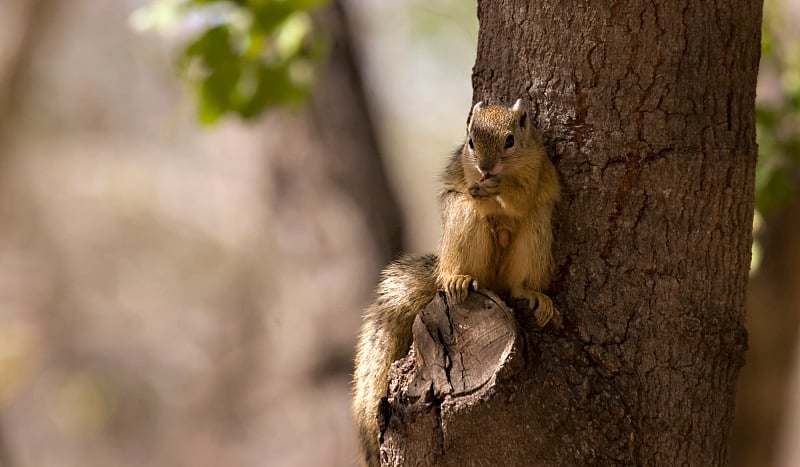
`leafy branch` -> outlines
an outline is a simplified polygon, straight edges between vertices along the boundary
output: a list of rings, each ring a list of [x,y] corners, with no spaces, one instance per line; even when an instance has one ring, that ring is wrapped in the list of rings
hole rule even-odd
[[[328,0],[152,0],[151,4],[135,13],[132,18],[133,26],[140,30],[155,29],[170,32],[184,27],[196,31],[183,49],[178,62],[178,70],[195,88],[199,107],[199,120],[205,124],[214,123],[227,113],[237,114],[246,119],[252,119],[271,106],[295,105],[303,101],[314,84],[317,66],[325,55],[325,41],[319,29],[315,27],[312,15],[315,10],[325,4]]]

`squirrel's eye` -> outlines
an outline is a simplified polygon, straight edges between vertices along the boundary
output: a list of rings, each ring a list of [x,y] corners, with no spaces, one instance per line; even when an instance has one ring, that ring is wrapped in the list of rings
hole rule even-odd
[[[515,143],[514,136],[512,135],[508,135],[505,141],[505,148],[507,149],[513,147]]]
[[[470,149],[474,149],[474,144],[472,138],[469,138],[468,143],[468,145]]]

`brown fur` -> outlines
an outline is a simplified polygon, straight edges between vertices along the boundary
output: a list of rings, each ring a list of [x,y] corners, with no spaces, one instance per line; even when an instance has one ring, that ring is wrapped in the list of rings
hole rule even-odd
[[[444,290],[449,299],[457,303],[464,299],[470,287],[481,286],[499,293],[528,299],[541,326],[551,322],[560,326],[560,315],[548,297],[542,293],[549,283],[551,271],[551,213],[559,195],[559,185],[556,171],[530,122],[520,125],[522,119],[528,118],[520,107],[475,106],[468,125],[467,141],[452,157],[442,177],[442,189],[439,195],[443,226],[439,256],[404,257],[392,264],[383,272],[375,303],[367,310],[360,335],[355,364],[353,412],[359,431],[365,465],[375,467],[380,465],[378,414],[381,399],[387,395],[389,365],[407,353],[412,340],[411,327],[416,314],[432,300],[438,290]],[[505,149],[507,135],[513,135],[515,145]],[[468,147],[471,139],[474,149]]]

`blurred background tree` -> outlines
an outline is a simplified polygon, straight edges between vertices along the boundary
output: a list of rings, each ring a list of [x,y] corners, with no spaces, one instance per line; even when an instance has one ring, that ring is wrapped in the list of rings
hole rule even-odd
[[[290,111],[271,111],[246,125],[221,115],[224,110],[249,118],[258,106],[246,100],[274,92],[245,70],[273,67],[250,49],[241,49],[242,22],[223,32],[230,11],[208,23],[208,16],[186,17],[196,24],[172,42],[133,32],[127,24],[143,26],[145,1],[65,0],[14,0],[0,4],[1,147],[0,154],[0,398],[3,465],[60,466],[125,465],[351,465],[356,454],[349,414],[349,376],[356,331],[381,267],[401,250],[404,237],[397,202],[389,189],[378,141],[398,157],[392,164],[412,169],[412,179],[392,178],[408,197],[427,198],[419,173],[432,186],[434,174],[461,128],[469,96],[469,60],[438,89],[414,90],[408,82],[422,82],[419,62],[436,63],[426,45],[385,47],[372,56],[362,50],[403,34],[408,5],[352,4],[346,12],[338,2],[308,9],[310,22],[288,14],[296,30],[313,25],[293,49],[306,62],[297,73],[290,64],[281,65],[293,80],[311,69],[318,85],[272,96],[264,102],[289,105]],[[417,124],[458,130],[435,130],[445,148],[421,137],[401,147],[386,142],[393,132],[406,139],[408,128],[391,129],[396,108],[417,109]],[[196,128],[197,116],[217,123],[212,132]],[[186,87],[173,76],[175,63],[193,85]],[[416,64],[383,55],[400,53],[416,57]],[[445,112],[447,97],[465,107]],[[220,53],[214,40],[229,36]],[[280,21],[281,41],[290,26]],[[395,108],[379,104],[387,95]],[[384,57],[392,66],[375,66]],[[364,73],[373,87],[361,85]]]
[[[748,329],[750,336],[750,349],[740,376],[735,423],[731,447],[731,464],[740,466],[761,465],[796,465],[800,459],[796,452],[792,461],[789,447],[795,445],[800,436],[798,425],[800,411],[792,406],[799,404],[789,382],[799,374],[798,331],[800,324],[800,249],[796,234],[800,226],[800,205],[797,194],[800,159],[800,31],[796,26],[800,13],[800,2],[793,0],[766,0],[764,4],[764,20],[762,28],[762,52],[757,93],[757,134],[759,146],[759,158],[756,175],[756,213],[754,221],[753,267],[748,292]]]
[[[400,251],[432,251],[439,235],[434,181],[452,146],[461,138],[471,96],[470,75],[478,33],[474,4],[455,0],[427,1],[220,0],[4,0],[0,5],[0,385],[0,464],[6,466],[353,465],[355,444],[348,413],[350,360],[360,316],[383,264]],[[793,234],[800,226],[797,181],[800,75],[799,1],[767,0],[758,105],[760,156],[757,183],[759,267],[752,276],[748,304],[751,349],[742,372],[731,461],[735,465],[790,465],[778,439],[792,439],[787,383],[793,367],[800,313],[800,245]],[[132,30],[165,31],[167,40]],[[216,126],[198,129],[197,120]],[[189,85],[174,79],[176,69]]]

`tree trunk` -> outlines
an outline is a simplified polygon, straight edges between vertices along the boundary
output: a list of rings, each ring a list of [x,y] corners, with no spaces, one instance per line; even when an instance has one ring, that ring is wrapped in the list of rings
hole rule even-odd
[[[761,1],[707,2],[701,4],[639,1],[580,3],[510,1],[500,3],[483,0],[479,1],[480,36],[473,78],[474,101],[510,104],[519,96],[531,102],[532,116],[546,139],[562,179],[563,193],[554,222],[556,275],[550,291],[567,322],[564,333],[507,331],[522,337],[521,352],[511,352],[499,361],[477,362],[465,374],[478,374],[489,364],[497,377],[478,380],[469,394],[452,389],[454,362],[463,352],[460,326],[451,326],[456,337],[441,339],[446,385],[429,376],[438,360],[420,357],[421,342],[415,341],[414,356],[393,369],[393,408],[385,435],[384,455],[389,464],[496,465],[720,465],[726,462],[728,436],[732,422],[736,381],[745,351],[744,304],[750,257],[755,157],[754,97],[760,46]],[[420,378],[427,375],[430,382],[420,390]],[[490,322],[503,319],[484,312]]]

